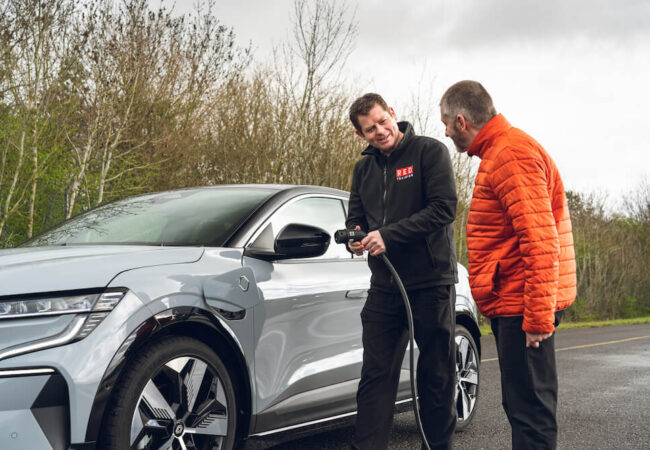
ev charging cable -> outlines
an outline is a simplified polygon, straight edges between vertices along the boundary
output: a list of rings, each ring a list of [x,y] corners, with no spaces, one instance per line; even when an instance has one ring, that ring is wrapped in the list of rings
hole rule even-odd
[[[410,371],[410,381],[414,414],[417,426],[424,444],[427,450],[431,450],[421,421],[417,388],[415,378],[415,362],[414,351],[415,343],[413,318],[407,293],[403,284],[393,265],[390,262],[385,253],[380,253],[380,257],[386,265],[398,286],[403,300],[407,318],[408,326],[410,347],[409,351]],[[360,241],[366,236],[365,232],[358,230],[350,230],[342,229],[335,232],[334,238],[336,243],[341,244],[346,244],[350,242]]]

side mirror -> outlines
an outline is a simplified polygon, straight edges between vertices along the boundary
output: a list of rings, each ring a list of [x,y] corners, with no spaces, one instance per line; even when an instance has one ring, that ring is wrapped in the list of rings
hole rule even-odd
[[[307,225],[297,224],[289,224],[283,228],[275,240],[274,247],[276,254],[283,255],[287,258],[304,258],[321,256],[327,251],[330,241],[330,235],[325,231],[319,228]]]
[[[293,223],[285,226],[276,237],[273,250],[250,247],[246,249],[244,255],[265,260],[279,260],[286,259],[315,257],[323,255],[327,250],[331,239],[329,234],[325,231],[319,228],[308,225],[298,224]]]

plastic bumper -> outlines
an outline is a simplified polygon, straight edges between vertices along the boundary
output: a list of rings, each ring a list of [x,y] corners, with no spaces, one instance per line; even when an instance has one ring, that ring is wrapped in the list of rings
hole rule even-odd
[[[0,448],[7,450],[42,449],[68,449],[70,444],[70,422],[68,390],[64,377],[52,368],[28,368],[24,369],[0,369]]]

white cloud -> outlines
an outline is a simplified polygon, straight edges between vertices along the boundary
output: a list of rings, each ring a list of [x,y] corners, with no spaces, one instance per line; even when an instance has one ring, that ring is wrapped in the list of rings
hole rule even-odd
[[[363,34],[383,36],[401,48],[417,47],[427,50],[434,50],[440,48],[470,48],[498,46],[514,42],[537,42],[546,43],[581,37],[592,39],[633,39],[650,36],[650,0],[491,0],[487,1],[473,0],[448,0],[425,2],[413,0],[398,2],[368,0],[358,2]]]

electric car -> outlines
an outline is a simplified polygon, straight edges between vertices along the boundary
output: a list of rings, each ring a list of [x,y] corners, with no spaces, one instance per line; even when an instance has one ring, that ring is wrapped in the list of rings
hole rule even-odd
[[[331,239],[335,231],[344,227],[348,195],[345,191],[313,186],[236,185],[176,190],[138,196],[104,205],[64,222],[16,248],[0,251],[0,449],[128,448],[141,449],[230,449],[251,437],[308,430],[354,416],[362,356],[360,312],[370,284],[366,257],[356,257]],[[479,391],[480,344],[476,308],[469,290],[466,270],[459,265],[460,281],[456,287],[458,428],[467,427],[474,414]],[[397,403],[407,407],[410,397],[408,356],[404,362]]]

